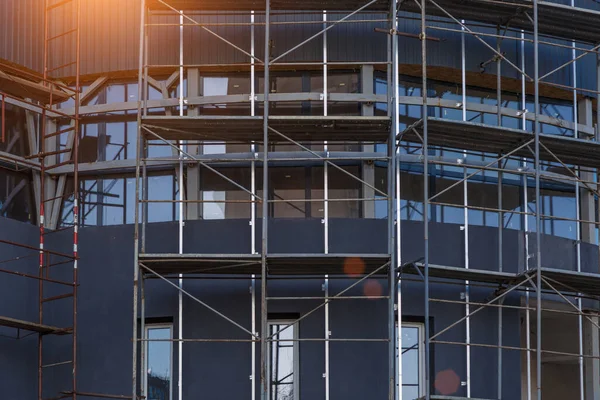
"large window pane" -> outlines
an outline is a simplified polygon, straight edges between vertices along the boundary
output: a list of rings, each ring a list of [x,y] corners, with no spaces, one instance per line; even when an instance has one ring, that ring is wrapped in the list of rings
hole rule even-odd
[[[171,201],[175,199],[174,176],[172,175],[165,175],[163,176],[150,176],[148,179],[148,199],[151,201],[148,205],[148,222],[157,222],[170,221],[174,220],[176,204]]]
[[[274,321],[270,323],[270,335],[274,335],[270,347],[270,400],[295,400],[299,398],[297,391],[297,371],[296,366],[297,342],[293,340],[297,338],[296,325],[292,325],[288,322],[278,322]]]
[[[33,222],[36,214],[32,194],[32,190],[29,177],[25,174],[21,174],[0,170],[0,216],[6,217],[22,221]]]
[[[402,387],[403,399],[412,400],[419,398],[423,391],[422,383],[423,379],[422,362],[423,357],[422,352],[422,325],[413,323],[404,323],[401,328],[402,344],[402,348],[400,352],[402,356]]]
[[[307,168],[298,167],[275,168],[270,169],[270,177],[272,184],[273,191],[272,198],[273,202],[272,207],[274,217],[289,218],[303,218],[307,216],[307,202],[305,202],[310,180],[310,175],[307,176]]]
[[[221,219],[250,218],[251,210],[251,195],[232,183],[232,181],[250,191],[251,187],[251,172],[250,168],[221,168],[217,170],[223,175],[230,179],[230,181],[212,171],[205,169],[201,170],[200,179],[200,188],[203,202],[201,208],[203,219]],[[188,207],[194,207],[195,205],[190,203]]]
[[[147,350],[146,383],[147,387],[146,394],[148,400],[171,400],[172,373],[172,343],[170,340],[172,337],[172,330],[170,326],[158,327],[150,327],[146,327],[147,339]]]

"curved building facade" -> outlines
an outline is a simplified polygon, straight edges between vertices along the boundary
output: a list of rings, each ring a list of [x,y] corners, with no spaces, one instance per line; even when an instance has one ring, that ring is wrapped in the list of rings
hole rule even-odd
[[[301,400],[334,399],[600,399],[598,184],[600,65],[600,6],[593,0],[439,0],[207,1],[185,0],[6,0],[0,7],[0,183],[0,364],[2,399],[96,398]]]

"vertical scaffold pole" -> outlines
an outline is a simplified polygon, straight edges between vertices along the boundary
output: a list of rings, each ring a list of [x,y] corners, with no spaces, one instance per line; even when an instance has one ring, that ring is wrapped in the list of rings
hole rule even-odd
[[[576,41],[571,41],[572,47],[571,56],[573,61],[572,64],[573,96],[573,109],[574,137],[579,137],[578,121],[579,121],[578,109],[577,82],[577,65]],[[578,318],[578,343],[580,356],[578,359],[579,383],[579,396],[580,400],[584,400],[585,396],[585,388],[584,359],[582,355],[584,354],[583,341],[583,316],[579,313]],[[575,185],[576,203],[576,248],[577,272],[581,272],[581,222],[580,186],[578,181]],[[580,313],[582,310],[582,298],[578,296],[577,301],[577,306]],[[577,175],[581,180],[581,173],[580,168],[577,168]],[[575,8],[575,0],[571,0],[570,6]]]
[[[184,177],[183,158],[184,144],[180,140],[178,153],[179,159],[179,187],[178,193],[179,201],[178,205],[179,215],[178,221],[179,225],[178,246],[178,253],[183,255],[184,223],[183,217],[184,213]],[[180,289],[178,292],[178,383],[178,399],[181,400],[183,397],[183,384],[182,380],[183,374],[183,359],[183,293]],[[184,116],[184,70],[183,66],[184,60],[184,48],[183,44],[184,24],[183,11],[181,11],[179,18],[179,87],[179,116]],[[178,282],[179,288],[183,290],[183,274],[178,274]]]
[[[526,342],[526,380],[527,394],[525,400],[531,400],[531,333],[531,329],[530,312],[529,308],[530,304],[530,289],[526,288],[525,306],[526,310],[525,314],[526,320],[525,330]],[[524,269],[529,271],[529,239],[528,188],[528,176],[523,174],[523,209],[526,213],[523,218],[524,244],[525,249],[524,254]],[[527,129],[526,108],[526,86],[525,77],[522,73],[521,78],[521,129],[525,131]],[[525,35],[523,30],[521,30],[520,37],[520,66],[523,72],[526,66],[525,57]],[[522,164],[524,168],[528,165],[524,157]]]
[[[137,399],[137,367],[138,327],[138,323],[137,319],[138,315],[139,277],[139,236],[140,232],[139,225],[139,220],[140,216],[139,209],[140,179],[140,164],[142,136],[142,98],[143,94],[142,87],[142,81],[144,61],[145,14],[145,0],[141,0],[140,11],[140,27],[139,50],[138,83],[137,141],[136,163],[135,199],[134,222],[134,256],[133,303],[133,321],[132,330],[133,334],[132,349],[132,399]]]
[[[471,357],[470,334],[470,318],[468,317],[470,313],[470,296],[469,281],[465,279],[465,314],[467,317],[465,322],[466,378],[466,387],[467,397],[471,397]],[[463,208],[464,230],[464,259],[465,269],[469,269],[469,247],[468,192],[468,173],[466,165],[463,170]],[[466,122],[466,59],[465,28],[461,25],[461,53],[462,109],[462,117],[464,122]],[[463,152],[463,161],[466,162],[467,152]],[[464,19],[460,21],[464,26]]]
[[[81,35],[81,0],[76,0],[76,51],[75,102],[75,112],[73,124],[74,129],[73,144],[74,151],[73,152],[74,172],[73,177],[74,187],[73,228],[74,226],[73,239],[73,317],[72,350],[72,360],[73,364],[72,373],[72,380],[73,400],[77,400],[77,372],[78,368],[77,357],[77,348],[78,292],[78,259],[79,227],[79,173],[78,169],[79,165],[79,131],[80,127],[79,122],[81,88],[80,87]]]
[[[252,195],[250,204],[251,208],[251,254],[256,254],[256,196],[256,162],[256,145],[253,141],[251,144],[251,152],[254,160],[251,163],[251,191]],[[251,30],[251,34],[250,38],[251,46],[251,56],[250,61],[251,65],[250,72],[250,90],[251,116],[255,116],[255,57],[255,14],[252,10],[250,14]],[[251,343],[251,400],[256,400],[256,343],[255,338],[250,338],[254,340]],[[256,276],[252,273],[251,280],[251,319],[252,333],[256,336]]]
[[[536,310],[537,315],[536,344],[536,374],[537,400],[542,400],[542,371],[541,354],[542,346],[541,342],[542,316],[542,309],[541,286],[542,282],[541,271],[541,219],[540,184],[540,147],[539,143],[540,139],[539,110],[539,53],[538,0],[533,0],[534,26],[534,105],[535,116],[534,125],[535,144],[534,148],[535,158],[535,195],[536,211],[535,215],[536,219],[536,267],[537,271],[536,288],[537,303]]]
[[[390,42],[391,49],[392,77],[392,91],[387,95],[391,97],[391,128],[389,134],[387,150],[388,162],[388,186],[387,190],[388,198],[388,252],[390,256],[390,262],[388,274],[388,321],[389,339],[388,360],[389,400],[395,399],[397,387],[396,382],[396,324],[395,318],[396,314],[396,276],[397,266],[396,243],[395,210],[396,156],[396,138],[398,134],[398,113],[399,109],[398,98],[399,94],[398,83],[398,67],[397,2],[391,0],[389,14],[391,38]],[[401,320],[398,320],[398,333],[401,329]]]
[[[465,301],[465,314],[466,318],[465,323],[466,362],[466,393],[467,398],[471,398],[471,320],[469,316],[470,314],[470,280],[465,280],[465,293],[464,297]],[[468,177],[468,171],[466,165],[463,170],[463,189],[464,233],[464,257],[465,269],[469,269],[469,228]],[[466,163],[466,152],[463,157]]]
[[[503,204],[502,190],[503,184],[503,175],[501,170],[503,162],[499,160],[498,165],[497,197],[498,203],[498,271],[503,272],[503,239],[504,223]],[[502,400],[502,372],[503,359],[502,354],[503,332],[503,311],[502,307],[498,307],[498,317],[497,336],[498,340],[497,359],[497,399]],[[499,56],[496,63],[497,83],[497,125],[502,127],[502,60]],[[498,54],[502,54],[501,49],[502,40],[500,36],[501,31],[499,26],[497,32],[498,36],[497,41],[497,50]],[[503,298],[498,302],[502,305]]]
[[[400,211],[401,207],[400,194],[400,171],[399,150],[399,143],[397,143],[399,132],[399,65],[399,40],[398,35],[394,35],[395,39],[392,43],[393,57],[392,61],[393,65],[392,71],[394,87],[393,89],[394,97],[392,114],[393,112],[393,117],[392,152],[390,156],[395,158],[394,169],[395,189],[394,187],[395,194],[394,198],[395,204],[393,217],[395,225],[395,244],[393,241],[391,246],[395,246],[395,261],[389,265],[395,269],[393,276],[394,281],[396,293],[396,320],[395,327],[396,343],[394,347],[396,363],[396,369],[394,387],[397,392],[395,398],[402,400],[402,333],[402,315],[401,286],[400,274],[401,258],[401,224]],[[398,30],[397,4],[393,2],[391,15],[394,32]]]
[[[325,329],[324,335],[325,341],[324,340],[325,362],[324,368],[325,390],[325,400],[329,400],[330,396],[330,335],[329,300],[329,280],[328,275],[325,275],[323,287],[324,295],[327,301],[324,307]],[[323,166],[324,174],[324,250],[325,254],[329,254],[329,172],[329,164],[325,161]],[[323,33],[323,115],[328,116],[328,72],[327,33],[325,30]],[[323,29],[327,29],[327,12],[323,10]],[[327,140],[324,144],[325,158],[329,157]]]
[[[267,308],[267,275],[268,215],[269,182],[268,179],[268,129],[270,77],[269,78],[270,61],[270,0],[265,0],[265,33],[264,82],[263,133],[263,164],[262,223],[261,275],[261,400],[267,400],[269,391],[268,360],[268,344],[267,339],[269,335],[268,331]]]
[[[423,212],[424,234],[424,302],[425,332],[424,337],[425,359],[424,363],[425,373],[425,400],[431,400],[431,394],[430,347],[430,331],[429,282],[429,185],[428,132],[428,115],[427,92],[427,48],[426,25],[426,0],[421,0],[421,24],[422,70],[422,103],[423,143]]]

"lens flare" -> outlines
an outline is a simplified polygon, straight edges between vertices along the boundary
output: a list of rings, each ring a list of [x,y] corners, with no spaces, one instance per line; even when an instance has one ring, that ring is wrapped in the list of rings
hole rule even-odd
[[[351,277],[357,277],[365,273],[365,265],[364,261],[360,258],[356,257],[349,257],[344,260],[344,273]]]
[[[450,369],[437,372],[434,384],[435,389],[442,395],[448,395],[455,394],[458,390],[460,386],[460,379],[456,372]]]
[[[368,279],[364,284],[363,288],[363,292],[364,296],[369,297],[377,297],[382,296],[383,290],[382,286],[378,281],[373,279]]]

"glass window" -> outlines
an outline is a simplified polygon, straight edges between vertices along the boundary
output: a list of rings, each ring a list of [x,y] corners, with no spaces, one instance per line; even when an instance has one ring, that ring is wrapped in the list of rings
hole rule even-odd
[[[327,76],[327,94],[348,93],[360,93],[360,83],[358,73],[352,72],[329,72]],[[357,102],[344,102],[328,101],[328,115],[361,115],[361,104]],[[323,74],[311,76],[311,92],[318,92],[322,93],[324,89],[323,78]],[[311,115],[323,115],[324,111],[323,106],[323,101],[311,102]]]
[[[345,171],[358,178],[356,179],[349,175],[330,165],[328,168],[328,196],[329,218],[359,218],[361,214],[361,209],[362,201],[360,200],[362,191],[362,183],[359,181],[360,177],[360,167],[342,167]],[[324,200],[324,167],[312,167],[311,192],[311,217],[324,218]]]
[[[0,170],[0,216],[18,220],[25,222],[35,222],[36,211],[33,201],[33,194],[30,179],[26,174],[15,173],[7,171]]]
[[[146,379],[145,383],[146,387],[145,393],[148,400],[170,400],[172,397],[172,356],[173,352],[171,339],[172,339],[172,325],[148,325],[146,328],[147,347],[146,348]]]
[[[228,74],[228,76],[206,76],[202,78],[202,96],[244,95],[249,96],[251,92],[250,78],[247,74],[242,75]],[[250,115],[250,105],[246,97],[244,102],[236,103],[208,104],[199,107],[200,113],[206,115]]]
[[[307,171],[310,172],[308,168],[300,167],[286,167],[282,168],[274,168],[269,170],[272,188],[272,214],[274,217],[291,218],[303,218],[310,215],[310,212],[307,213],[307,207],[311,207],[310,202],[306,202],[307,196],[307,190],[311,177]]]
[[[298,325],[292,323],[295,321],[269,321],[269,334],[273,336],[269,349],[270,351],[270,371],[269,376],[270,396],[270,400],[296,400],[300,398],[298,388],[299,388],[298,375],[299,370],[298,363]]]
[[[149,202],[148,207],[148,222],[157,222],[172,221],[176,218],[175,213],[178,208],[177,203],[173,202],[176,198],[176,178],[172,175],[163,175],[161,176],[150,176],[148,179],[148,198]]]
[[[424,358],[422,346],[423,340],[423,325],[415,323],[402,323],[401,333],[402,375],[402,395],[404,400],[414,400],[425,394],[423,385],[424,375],[423,371],[424,365]]]
[[[251,196],[250,194],[214,172],[206,169],[200,169],[200,185],[202,204],[202,219],[225,219],[250,218],[251,214]],[[222,174],[237,184],[250,191],[251,187],[251,168],[218,168],[218,172]],[[256,173],[257,181],[262,176]],[[257,185],[257,194],[261,195]]]
[[[128,216],[126,215],[128,211],[133,214],[133,210],[128,210],[126,206],[127,202],[127,193],[125,189],[125,178],[110,179],[86,180],[81,182],[80,190],[81,206],[81,215],[79,216],[82,226],[107,225],[115,225],[124,224]],[[68,206],[72,211],[72,202]]]
[[[8,103],[5,103],[5,112],[4,121],[0,117],[0,129],[3,123],[5,124],[4,131],[4,140],[0,140],[0,151],[21,156],[26,156],[30,154],[28,141],[26,132],[22,127],[26,126],[26,120],[25,111]],[[32,118],[33,124],[36,130],[39,119],[36,117]]]

